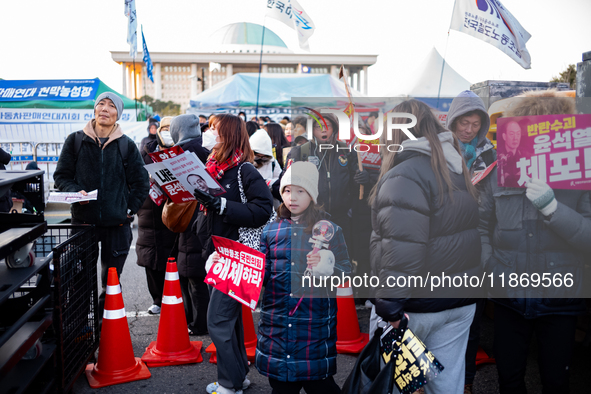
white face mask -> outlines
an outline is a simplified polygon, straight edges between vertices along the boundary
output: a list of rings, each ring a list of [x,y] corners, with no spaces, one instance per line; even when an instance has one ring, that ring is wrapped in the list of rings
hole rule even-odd
[[[216,145],[217,141],[216,140],[216,136],[212,134],[214,133],[209,131],[202,134],[202,146],[207,149],[210,150]]]
[[[174,144],[174,142],[169,131],[162,131],[161,130],[160,135],[165,146],[173,146]]]

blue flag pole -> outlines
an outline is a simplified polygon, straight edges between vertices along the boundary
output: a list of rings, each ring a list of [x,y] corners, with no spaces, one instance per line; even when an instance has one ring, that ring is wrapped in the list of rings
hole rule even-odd
[[[265,24],[265,18],[264,20],[262,33],[261,46],[260,54],[259,69],[258,81],[257,92],[257,99],[256,104],[255,115],[258,121],[259,96],[260,88],[261,72],[262,68],[263,46],[264,46]]]

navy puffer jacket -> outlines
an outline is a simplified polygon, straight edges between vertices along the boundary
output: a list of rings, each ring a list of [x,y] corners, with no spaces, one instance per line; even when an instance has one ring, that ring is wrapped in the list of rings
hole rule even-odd
[[[280,381],[299,381],[324,379],[336,373],[336,326],[337,306],[334,292],[330,293],[330,288],[314,288],[315,298],[304,298],[292,317],[288,313],[295,308],[302,295],[310,294],[310,287],[301,287],[301,277],[307,266],[306,255],[313,249],[309,241],[311,234],[304,232],[306,226],[294,224],[289,219],[281,219],[266,226],[261,237],[261,250],[266,256],[264,291],[259,324],[256,358],[256,366],[261,374]],[[329,243],[329,249],[335,255],[335,267],[333,275],[348,275],[350,271],[350,261],[341,228],[335,225],[335,235]]]
[[[445,183],[442,197],[431,164],[431,158],[428,154],[406,149],[396,156],[395,166],[378,182],[378,192],[372,206],[372,217],[371,262],[373,275],[379,276],[380,285],[376,290],[376,312],[387,321],[396,321],[402,317],[404,312],[429,313],[456,308],[474,303],[474,293],[462,288],[442,290],[432,293],[429,286],[388,287],[387,277],[405,277],[410,283],[410,277],[419,275],[424,277],[444,274],[453,278],[476,275],[481,276],[480,259],[481,249],[478,229],[478,202],[468,193],[463,175],[450,170],[450,177],[456,188],[453,192],[453,202],[449,197]],[[461,157],[448,142],[447,152],[454,156],[456,171],[461,171]],[[451,132],[443,133],[449,135],[444,138],[451,138]]]

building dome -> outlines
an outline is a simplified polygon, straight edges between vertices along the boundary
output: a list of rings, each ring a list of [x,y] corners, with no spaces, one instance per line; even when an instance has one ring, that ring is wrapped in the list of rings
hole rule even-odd
[[[209,44],[213,52],[260,53],[263,26],[254,23],[240,22],[226,25],[216,31],[211,35]],[[292,53],[282,39],[269,28],[265,28],[264,43],[264,53]]]

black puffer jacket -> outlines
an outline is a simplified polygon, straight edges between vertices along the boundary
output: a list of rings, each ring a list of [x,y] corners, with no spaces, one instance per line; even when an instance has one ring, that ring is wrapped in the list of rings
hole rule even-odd
[[[202,214],[197,206],[192,219],[185,232],[179,234],[179,244],[178,265],[179,275],[186,277],[206,277],[205,267],[205,260],[202,255],[203,244],[192,230],[195,222],[199,223],[203,221]],[[202,147],[201,142],[202,142],[201,135],[181,145],[182,149],[187,152],[194,152],[202,162],[206,163],[210,151]]]
[[[164,203],[160,206],[156,205],[148,195],[137,214],[138,220],[138,237],[136,245],[137,261],[138,265],[152,269],[162,271],[166,269],[166,264],[174,245],[175,240],[177,235],[168,229],[162,222],[162,212],[164,207]],[[150,164],[153,162],[148,153],[155,151],[157,144],[156,140],[147,144],[141,152],[145,164]]]
[[[380,277],[380,285],[376,290],[376,311],[381,317],[390,321],[398,321],[405,312],[436,312],[468,305],[475,302],[468,293],[461,289],[438,291],[436,296],[450,298],[434,298],[429,286],[422,287],[388,287],[387,281],[388,277],[419,275],[426,277],[428,271],[431,276],[444,274],[451,277],[480,274],[480,239],[477,227],[479,222],[477,201],[468,193],[461,170],[461,158],[457,152],[444,151],[450,167],[450,155],[455,154],[453,165],[456,171],[450,170],[450,177],[456,188],[451,202],[444,183],[443,204],[438,203],[441,197],[429,155],[423,152],[406,149],[397,155],[395,166],[378,182],[378,193],[372,205],[372,224],[371,255],[372,273]]]
[[[242,181],[244,186],[244,190],[248,203],[242,204],[240,197],[238,181],[238,172],[240,165],[227,170],[219,182],[225,189],[227,193],[220,195],[227,199],[226,211],[224,215],[219,215],[214,212],[207,212],[204,223],[205,229],[201,229],[200,238],[204,246],[204,255],[206,259],[215,249],[210,235],[215,235],[238,241],[239,236],[238,229],[242,227],[261,227],[266,223],[272,214],[273,206],[273,198],[265,181],[253,165],[249,163],[243,163],[241,171]]]

